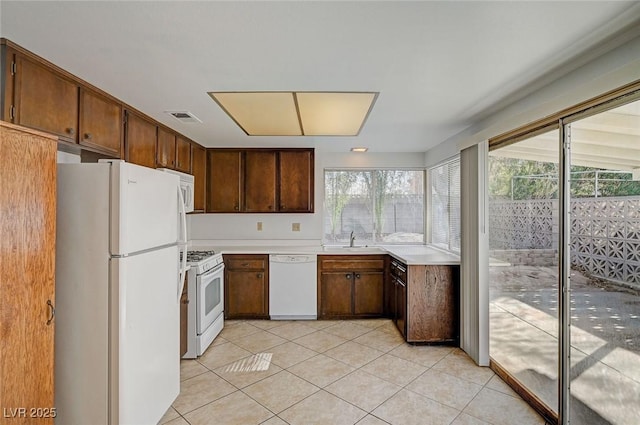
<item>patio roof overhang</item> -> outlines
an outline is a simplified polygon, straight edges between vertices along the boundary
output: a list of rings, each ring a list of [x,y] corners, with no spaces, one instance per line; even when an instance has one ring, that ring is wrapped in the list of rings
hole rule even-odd
[[[573,165],[633,172],[633,180],[640,180],[640,100],[632,103],[571,123],[571,163]],[[491,152],[492,156],[532,160],[544,162],[558,162],[558,140],[556,132],[549,132],[495,150]]]

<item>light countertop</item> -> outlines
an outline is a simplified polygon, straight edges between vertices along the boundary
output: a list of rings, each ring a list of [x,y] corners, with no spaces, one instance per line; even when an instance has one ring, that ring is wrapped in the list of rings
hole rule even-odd
[[[354,248],[335,246],[309,245],[255,245],[251,244],[243,245],[234,245],[218,244],[214,241],[195,241],[191,244],[193,249],[210,249],[227,254],[283,254],[294,255],[298,254],[325,255],[383,255],[388,254],[408,265],[460,265],[460,256],[428,245],[388,245],[362,246]]]

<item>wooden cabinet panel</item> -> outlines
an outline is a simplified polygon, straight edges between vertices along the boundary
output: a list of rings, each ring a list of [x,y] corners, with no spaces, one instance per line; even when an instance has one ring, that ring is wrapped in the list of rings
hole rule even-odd
[[[109,155],[120,158],[122,150],[123,133],[122,129],[123,125],[122,106],[99,94],[83,88],[80,95],[79,136],[79,144],[94,148]]]
[[[126,130],[126,137],[125,141],[126,151],[125,159],[128,162],[152,168],[155,168],[156,162],[157,128],[155,124],[145,119],[134,113],[127,111]]]
[[[245,180],[244,184],[245,202],[245,211],[250,212],[274,212],[276,209],[276,151],[247,151],[245,154]]]
[[[191,171],[191,143],[187,140],[177,135],[176,140],[176,169],[181,172],[190,173]]]
[[[407,341],[422,342],[456,341],[459,335],[458,314],[458,266],[449,266],[432,265],[428,266],[409,266],[409,281],[407,285],[407,336]]]
[[[16,54],[15,59],[16,65],[15,86],[14,90],[15,114],[14,123],[54,134],[65,140],[73,143],[77,142],[78,128],[78,85],[42,65],[28,59],[22,55]]]
[[[265,281],[264,272],[256,271],[243,271],[229,270],[227,278],[228,282],[227,299],[227,305],[225,309],[226,317],[230,319],[234,318],[264,316],[269,314],[266,308],[267,299],[265,296]]]
[[[192,167],[191,172],[194,177],[194,211],[200,212],[204,212],[205,208],[206,192],[206,149],[198,145],[191,145]]]
[[[335,316],[350,316],[352,313],[352,273],[338,272],[322,272],[320,280],[321,290],[320,305],[320,315],[328,317]]]
[[[183,291],[181,295],[180,302],[180,357],[184,356],[188,349],[188,306],[189,302],[188,295],[188,278],[185,274],[185,281]]]
[[[302,151],[283,151],[279,152],[279,211],[284,212],[313,212],[314,182],[314,153],[311,149]]]
[[[29,407],[54,408],[54,328],[53,307],[55,303],[56,175],[56,158],[57,142],[56,138],[0,122],[0,157],[3,163],[0,169],[0,203],[3,212],[0,216],[0,338],[0,399],[5,409],[27,407],[26,417],[11,418],[10,424],[53,424],[53,418],[39,418],[35,420],[29,414]]]
[[[324,255],[318,257],[318,309],[320,318],[348,318],[379,317],[383,315],[385,310],[384,286],[385,282],[386,258],[382,255]]]
[[[232,319],[252,318],[257,319],[269,319],[269,314],[268,255],[224,255],[225,267],[225,318]]]
[[[176,137],[174,133],[168,131],[162,127],[158,127],[157,152],[157,163],[158,167],[167,168],[175,168],[176,158]]]
[[[206,198],[207,212],[239,212],[242,208],[241,202],[242,178],[242,151],[226,150],[209,150],[207,153],[207,194]]]
[[[354,289],[354,309],[353,313],[358,316],[367,315],[381,316],[384,311],[384,301],[383,296],[384,292],[384,273],[381,271],[359,271],[353,273]]]

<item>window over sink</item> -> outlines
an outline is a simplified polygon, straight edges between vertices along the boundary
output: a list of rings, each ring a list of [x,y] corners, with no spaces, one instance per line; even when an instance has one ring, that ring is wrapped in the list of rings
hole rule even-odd
[[[424,244],[424,170],[398,169],[325,169],[324,174],[325,189],[324,194],[324,220],[323,243],[328,244],[338,244],[349,245],[353,235],[355,246],[374,244]]]

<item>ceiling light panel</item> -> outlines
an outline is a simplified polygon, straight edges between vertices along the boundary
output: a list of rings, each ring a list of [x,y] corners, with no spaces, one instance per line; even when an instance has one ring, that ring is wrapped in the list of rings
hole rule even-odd
[[[377,97],[377,93],[331,92],[297,92],[296,96],[304,135],[312,136],[354,136],[358,135]]]
[[[272,136],[298,136],[302,135],[293,93],[289,92],[210,92],[209,94],[236,123],[249,135]]]

